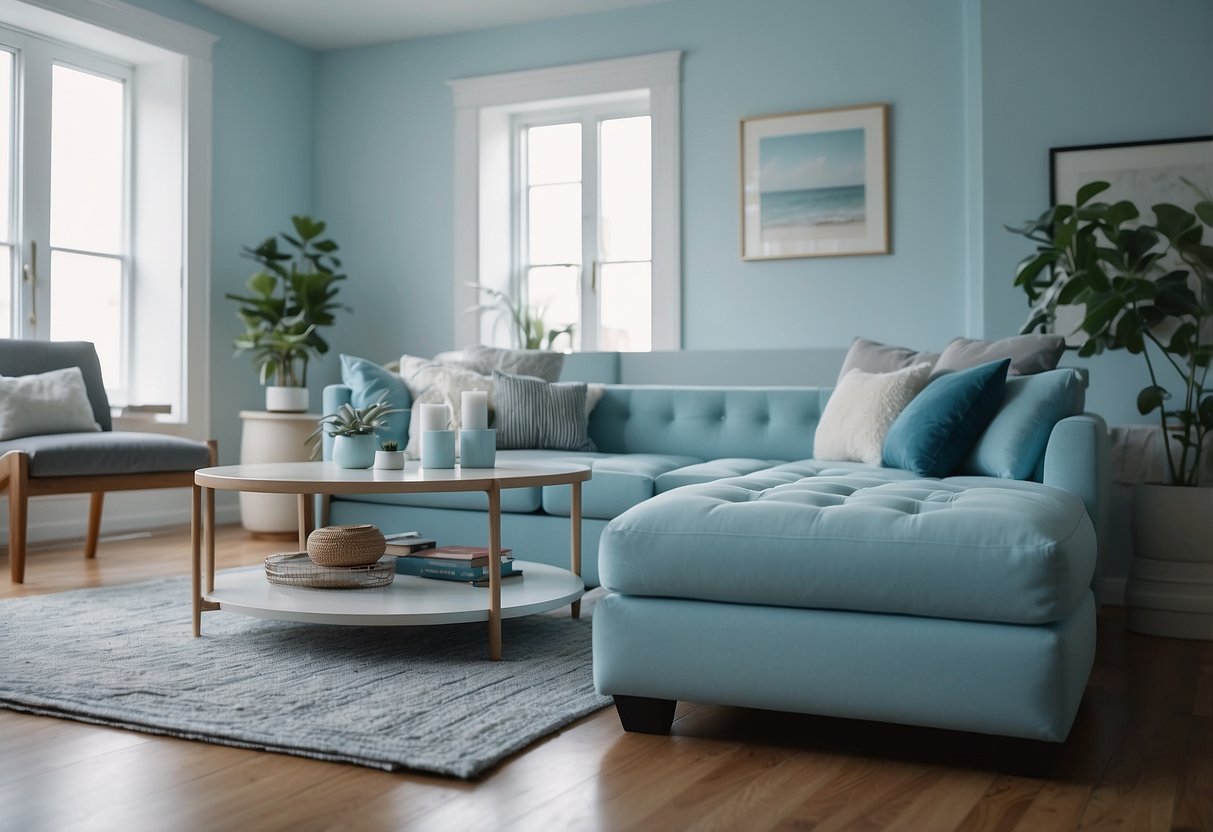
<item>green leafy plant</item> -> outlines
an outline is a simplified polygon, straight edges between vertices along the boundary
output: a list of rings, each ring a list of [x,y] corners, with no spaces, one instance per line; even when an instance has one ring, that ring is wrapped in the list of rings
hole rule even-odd
[[[467,312],[478,312],[489,311],[501,314],[510,326],[512,344],[517,348],[528,349],[552,349],[555,341],[561,336],[567,334],[571,339],[576,324],[570,324],[561,328],[548,328],[544,320],[546,310],[542,307],[529,307],[500,290],[477,283],[467,284],[485,294],[489,300],[470,307]]]
[[[1213,392],[1208,375],[1213,356],[1213,248],[1205,240],[1205,231],[1213,225],[1213,198],[1191,185],[1201,197],[1192,212],[1166,202],[1152,206],[1154,221],[1147,224],[1132,201],[1098,202],[1091,201],[1110,186],[1105,182],[1093,182],[1080,188],[1072,205],[1057,205],[1021,227],[1007,229],[1037,243],[1036,251],[1019,263],[1014,284],[1025,290],[1032,310],[1022,332],[1054,330],[1058,306],[1081,306],[1084,317],[1074,333],[1082,339],[1077,353],[1083,357],[1120,349],[1143,356],[1151,382],[1137,394],[1137,409],[1144,415],[1157,412],[1164,435],[1171,483],[1197,486],[1204,440],[1213,426]]]
[[[346,402],[335,413],[327,414],[319,419],[317,429],[307,437],[304,444],[313,445],[313,457],[318,452],[320,440],[323,434],[333,437],[343,436],[348,437],[374,434],[376,430],[387,426],[386,416],[394,413],[403,412],[403,408],[393,408],[386,400],[386,392],[372,404],[364,408],[355,408]],[[385,442],[385,444],[397,444],[393,442]]]
[[[399,451],[399,443],[394,440],[384,440],[381,444],[381,450],[391,453]]]
[[[336,312],[344,307],[335,301],[339,282],[347,278],[338,271],[342,262],[334,255],[339,246],[330,239],[320,239],[327,225],[307,216],[297,215],[291,217],[294,234],[283,233],[279,235],[291,250],[280,249],[277,237],[271,236],[254,248],[244,247],[242,255],[257,262],[261,268],[247,281],[248,294],[229,293],[224,296],[239,303],[237,314],[246,330],[234,340],[235,355],[250,354],[264,385],[273,382],[282,386],[306,386],[310,358],[323,356],[330,348],[318,329],[334,324]]]

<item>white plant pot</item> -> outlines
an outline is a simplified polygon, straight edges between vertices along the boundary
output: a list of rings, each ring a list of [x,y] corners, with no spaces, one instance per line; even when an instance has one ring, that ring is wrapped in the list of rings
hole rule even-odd
[[[309,404],[309,390],[303,387],[267,386],[265,390],[266,396],[266,410],[272,412],[306,412]]]
[[[1213,488],[1142,484],[1135,489],[1133,521],[1134,555],[1126,588],[1127,626],[1136,632],[1178,638],[1213,640]]]
[[[374,464],[373,467],[379,470],[402,470],[405,466],[405,453],[402,451],[389,451],[379,450],[375,452]]]

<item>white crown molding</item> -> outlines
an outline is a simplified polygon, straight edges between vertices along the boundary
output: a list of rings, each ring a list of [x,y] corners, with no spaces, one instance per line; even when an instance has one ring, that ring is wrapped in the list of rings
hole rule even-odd
[[[43,29],[48,15],[53,14],[80,24],[100,28],[132,42],[128,45],[137,50],[141,44],[148,44],[185,56],[210,60],[213,44],[219,39],[216,35],[181,22],[117,0],[0,0],[0,13],[8,23],[35,31]],[[76,41],[84,38],[86,42],[80,45],[88,47],[89,33],[82,31]]]
[[[601,94],[620,90],[650,88],[660,85],[680,83],[681,51],[676,50],[630,57],[452,80],[447,82],[453,88],[455,108],[478,108],[500,106],[532,101]]]

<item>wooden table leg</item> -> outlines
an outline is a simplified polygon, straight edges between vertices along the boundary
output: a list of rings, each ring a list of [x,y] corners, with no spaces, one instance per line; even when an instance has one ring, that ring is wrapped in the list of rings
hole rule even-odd
[[[498,483],[494,481],[492,488],[487,491],[489,504],[489,658],[494,661],[500,660],[502,655],[501,609],[501,552],[501,495]]]
[[[206,548],[206,576],[205,589],[208,594],[213,592],[216,566],[215,559],[215,491],[212,487],[204,490],[205,510],[205,521],[204,525]]]
[[[201,536],[201,490],[198,485],[193,485],[192,491],[191,540],[192,574],[192,633],[194,637],[200,637],[202,605],[202,598],[201,575],[202,570],[201,557],[202,553]]]
[[[581,482],[572,482],[571,487],[571,510],[570,514],[571,526],[571,563],[572,572],[580,577],[581,573],[582,501],[582,495]],[[580,599],[571,603],[571,617],[577,620],[580,616],[581,603]]]
[[[306,551],[308,537],[314,526],[314,510],[313,495],[307,494],[298,494],[298,503],[299,547],[300,551]]]

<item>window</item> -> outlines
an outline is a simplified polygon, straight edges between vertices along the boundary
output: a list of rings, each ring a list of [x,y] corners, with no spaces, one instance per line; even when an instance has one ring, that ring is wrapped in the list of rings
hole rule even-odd
[[[500,290],[542,313],[546,331],[574,327],[554,342],[555,349],[638,351],[681,348],[679,165],[679,51],[614,60],[454,81],[456,112],[456,156],[455,345],[507,342],[508,334],[490,314],[476,320],[462,311],[477,303],[473,282]]]
[[[518,224],[518,292],[531,308],[541,311],[546,331],[572,330],[554,341],[552,346],[584,350],[647,351],[651,348],[651,202],[651,124],[646,96],[632,107],[609,106],[585,108],[574,121],[568,114],[554,123],[536,122],[532,116],[517,121],[519,203],[515,211]]]
[[[127,90],[131,69],[58,44],[0,29],[0,79],[4,84],[0,122],[5,129],[0,198],[6,209],[1,216],[8,278],[3,293],[7,313],[0,327],[6,337],[94,341],[107,384],[120,398],[125,390],[127,343],[124,332],[129,271],[127,220],[128,167],[126,162],[129,143]],[[16,125],[22,130],[17,142],[11,139]]]
[[[0,9],[0,222],[0,337],[94,341],[112,405],[159,405],[168,411],[138,426],[202,437],[209,434],[206,385],[207,298],[209,294],[210,52],[213,36],[131,6],[84,0],[45,0],[37,5],[8,1]],[[55,13],[60,4],[71,16]]]

